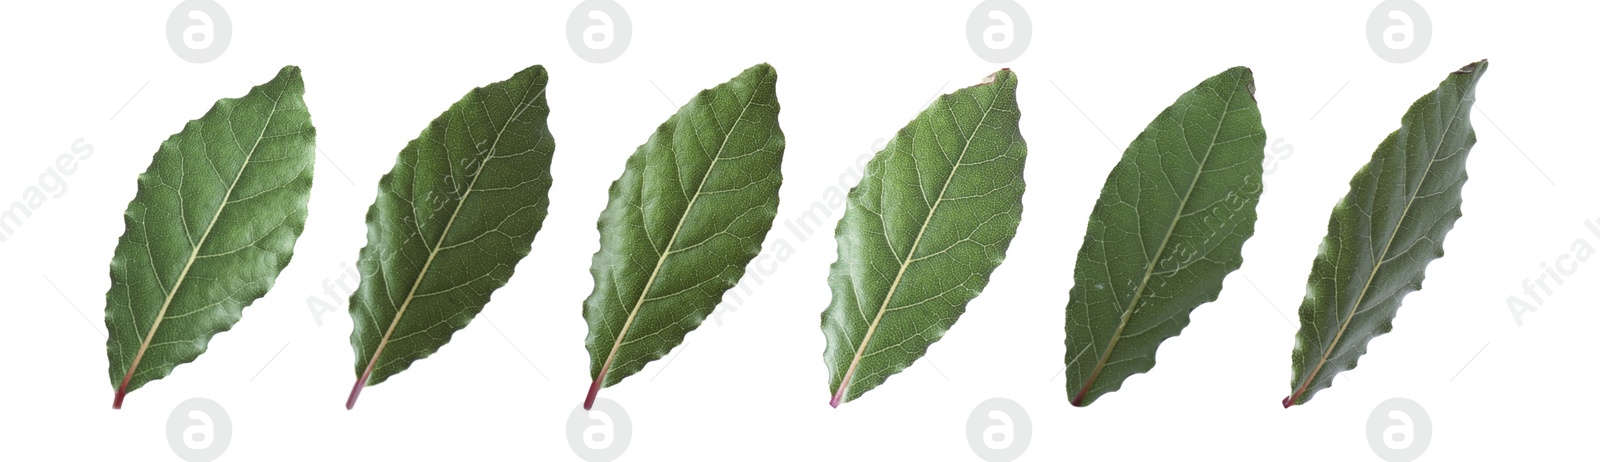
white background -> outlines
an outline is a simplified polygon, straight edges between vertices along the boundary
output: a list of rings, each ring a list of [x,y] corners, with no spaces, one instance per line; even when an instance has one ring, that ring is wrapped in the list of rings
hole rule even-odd
[[[66,184],[0,246],[0,292],[7,298],[0,330],[0,458],[177,460],[165,437],[167,416],[183,400],[204,396],[224,405],[234,425],[224,460],[574,460],[565,424],[590,383],[581,305],[593,285],[586,268],[599,243],[594,222],[627,155],[693,94],[763,60],[776,66],[787,150],[778,222],[769,236],[796,248],[738,308],[727,306],[668,356],[600,395],[624,406],[634,427],[625,460],[708,459],[977,460],[965,438],[968,413],[994,396],[1016,400],[1030,412],[1033,439],[1022,460],[1156,460],[1167,457],[1251,460],[1378,460],[1365,438],[1367,415],[1393,396],[1414,399],[1432,416],[1433,438],[1423,460],[1568,460],[1593,457],[1597,270],[1585,261],[1519,326],[1505,302],[1580,240],[1600,247],[1584,220],[1600,220],[1593,133],[1596,122],[1593,6],[1576,2],[1424,2],[1434,26],[1431,45],[1417,61],[1394,65],[1375,56],[1364,35],[1375,2],[1023,2],[1034,25],[1031,47],[1009,66],[1018,73],[1023,132],[1029,143],[1024,219],[1006,260],[960,322],[917,363],[858,400],[830,409],[819,314],[829,301],[826,266],[834,260],[833,221],[804,242],[784,225],[823,197],[857,159],[912,118],[934,95],[970,85],[1002,66],[978,59],[966,42],[966,20],[976,2],[658,2],[622,0],[634,24],[632,44],[618,61],[597,65],[577,58],[564,35],[575,2],[447,2],[425,7],[306,1],[224,2],[234,27],[232,43],[217,61],[196,65],[177,58],[163,36],[174,2],[12,2],[0,8],[0,119],[8,147],[0,173],[0,206],[8,206],[81,137],[95,148]],[[240,96],[287,64],[302,66],[319,152],[308,222],[292,263],[231,331],[216,336],[202,358],[129,395],[124,410],[112,411],[102,318],[109,262],[135,182],[160,142],[222,98]],[[355,259],[365,240],[364,213],[400,148],[469,88],[504,79],[532,63],[549,68],[550,125],[557,142],[550,213],[529,255],[477,320],[433,356],[366,392],[353,412],[341,406],[355,377],[344,299],[319,327],[306,302]],[[1275,171],[1266,177],[1255,237],[1244,246],[1244,267],[1227,278],[1220,299],[1196,309],[1191,326],[1161,347],[1155,368],[1086,408],[1071,408],[1062,378],[1064,305],[1087,216],[1121,150],[1158,112],[1199,81],[1236,64],[1253,67]],[[1420,291],[1405,299],[1393,333],[1374,339],[1359,366],[1307,404],[1285,410],[1297,308],[1332,206],[1411,102],[1463,64],[1490,58],[1472,117],[1480,139],[1468,163],[1464,212]]]

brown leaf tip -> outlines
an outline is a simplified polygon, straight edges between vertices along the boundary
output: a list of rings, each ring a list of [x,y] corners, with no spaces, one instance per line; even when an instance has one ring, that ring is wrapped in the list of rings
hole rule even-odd
[[[1480,71],[1488,65],[1488,59],[1484,59],[1469,64],[1454,72],[1456,74],[1472,74]]]

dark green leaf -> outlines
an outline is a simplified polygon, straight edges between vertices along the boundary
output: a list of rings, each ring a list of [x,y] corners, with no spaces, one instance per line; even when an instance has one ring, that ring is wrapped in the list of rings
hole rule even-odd
[[[546,123],[549,111],[545,95],[547,74],[541,65],[519,71],[508,80],[472,90],[432,122],[400,152],[394,168],[380,180],[377,199],[367,214],[368,245],[361,250],[358,265],[363,280],[350,299],[357,380],[346,406],[352,407],[364,386],[375,385],[406,369],[412,362],[433,354],[482,310],[494,292],[512,277],[516,264],[527,255],[546,214],[551,183],[550,167],[555,145]]]
[[[1066,386],[1073,405],[1086,406],[1104,394],[1118,389],[1127,377],[1152,369],[1159,343],[1180,333],[1195,308],[1218,297],[1224,277],[1242,264],[1241,246],[1253,233],[1256,206],[1260,195],[1265,134],[1254,96],[1253,75],[1248,68],[1236,67],[1210,78],[1178,98],[1136,138],[1113,169],[1090,216],[1087,231],[1078,258],[1066,313]]]
[[[671,117],[628,159],[621,177],[611,185],[609,203],[599,218],[600,249],[593,258],[594,291],[584,303],[584,316],[590,327],[586,342],[591,358],[592,383],[584,407],[591,406],[600,388],[616,384],[675,347],[710,314],[725,292],[740,280],[747,265],[758,253],[776,212],[784,138],[779,127],[775,69],[765,63],[750,68],[728,82],[703,91]]]
[[[120,409],[125,394],[169,374],[175,366],[195,360],[204,351],[213,335],[231,328],[240,318],[243,308],[265,295],[289,260],[304,225],[313,172],[315,131],[302,98],[304,90],[298,67],[287,66],[271,80],[238,99],[221,99],[206,114],[163,142],[148,169],[138,177],[138,191],[125,213],[126,231],[119,240],[111,265],[111,287],[107,294],[106,318],[111,382],[117,388],[113,406]]]
[[[828,343],[823,356],[830,372],[831,406],[855,399],[913,363],[957,321],[967,305],[987,285],[990,275],[1000,264],[1021,220],[1026,145],[1018,127],[1020,114],[1016,100],[1016,75],[1003,69],[979,84],[939,98],[905,127],[868,164],[862,181],[849,193],[845,212],[836,231],[838,259],[831,267],[832,301],[822,315],[822,328]]]
[[[1301,325],[1292,356],[1293,372],[1290,395],[1283,400],[1284,407],[1305,403],[1319,390],[1329,387],[1338,373],[1354,368],[1372,338],[1392,330],[1392,322],[1405,295],[1420,289],[1428,263],[1443,255],[1443,240],[1461,214],[1461,189],[1467,179],[1466,158],[1476,139],[1469,120],[1477,83],[1487,68],[1487,61],[1478,61],[1451,74],[1432,92],[1417,100],[1402,118],[1401,128],[1387,137],[1351,181],[1349,193],[1334,207],[1326,235],[1313,264],[1300,314]]]

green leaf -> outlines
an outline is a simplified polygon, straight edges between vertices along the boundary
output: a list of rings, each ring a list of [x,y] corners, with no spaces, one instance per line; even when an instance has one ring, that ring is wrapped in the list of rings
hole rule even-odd
[[[1235,67],[1200,83],[1159,114],[1133,142],[1111,172],[1091,215],[1078,260],[1066,310],[1066,386],[1073,406],[1086,406],[1105,393],[1117,390],[1128,377],[1152,369],[1159,343],[1182,332],[1195,308],[1218,297],[1225,276],[1242,265],[1241,247],[1253,232],[1261,186],[1265,134],[1254,96],[1253,76],[1249,68]]]
[[[303,230],[313,173],[315,131],[302,98],[304,89],[298,67],[287,66],[267,83],[253,88],[242,98],[220,100],[202,117],[187,123],[183,130],[163,141],[148,169],[138,177],[138,191],[124,214],[126,229],[115,248],[106,308],[110,381],[116,389],[113,407],[119,409],[126,394],[169,374],[175,366],[195,360],[204,351],[213,335],[231,328],[240,318],[243,308],[266,294],[291,258],[295,242]]]
[[[378,384],[438,350],[483,309],[495,291],[512,277],[516,264],[527,255],[546,215],[551,181],[550,168],[555,144],[546,122],[549,110],[545,95],[547,75],[543,66],[530,66],[506,80],[472,90],[433,121],[401,151],[392,170],[380,179],[377,198],[367,214],[368,244],[361,250],[358,263],[362,281],[349,300],[354,327],[350,339],[356,354],[356,381],[346,406],[352,408],[364,386]]]
[[[1436,89],[1415,102],[1403,117],[1400,129],[1390,134],[1379,146],[1368,163],[1351,180],[1349,193],[1335,206],[1328,225],[1328,232],[1314,261],[1300,312],[1301,328],[1296,337],[1290,395],[1283,400],[1284,407],[1307,402],[1317,391],[1331,386],[1336,374],[1354,368],[1372,338],[1390,331],[1401,301],[1407,294],[1420,289],[1427,264],[1443,255],[1444,238],[1461,214],[1461,189],[1467,179],[1466,158],[1476,139],[1469,120],[1476,85],[1489,64],[1481,60],[1452,73]]]
[[[1018,127],[1020,114],[1016,100],[1016,75],[1003,69],[976,85],[938,98],[903,129],[868,163],[862,181],[849,193],[845,212],[836,230],[838,259],[829,270],[833,299],[822,315],[822,328],[828,343],[823,357],[830,371],[831,406],[855,399],[923,356],[931,344],[941,338],[988,282],[991,273],[999,266],[1020,222],[1026,146]]]
[[[785,140],[779,127],[775,69],[765,63],[749,68],[730,81],[699,93],[664,123],[627,161],[621,177],[611,185],[609,203],[599,218],[600,248],[593,258],[594,290],[584,304],[584,317],[590,326],[586,344],[590,354],[592,383],[584,404],[590,408],[601,387],[614,385],[665,354],[708,317],[725,292],[734,286],[758,252],[776,213]]]

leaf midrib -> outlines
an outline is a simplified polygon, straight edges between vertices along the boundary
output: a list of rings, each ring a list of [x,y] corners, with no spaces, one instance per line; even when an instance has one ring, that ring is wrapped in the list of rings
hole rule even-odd
[[[1290,404],[1296,402],[1309,388],[1338,345],[1369,290],[1379,270],[1388,259],[1388,253],[1400,228],[1405,222],[1421,188],[1426,182],[1432,166],[1437,160],[1443,145],[1460,114],[1466,98],[1459,99],[1456,109],[1440,134],[1440,140],[1432,151],[1430,158],[1410,195],[1402,212],[1385,244],[1384,248],[1365,281],[1363,287],[1348,313],[1312,370],[1292,394],[1289,400]]]
[[[260,143],[265,137],[265,133],[275,116],[282,95],[280,91],[278,99],[272,99],[274,105],[268,110],[267,118],[235,176],[199,240],[194,246],[183,268],[165,298],[151,326],[134,357],[124,378],[119,386],[119,395],[124,392],[134,376],[157,331],[161,325],[176,294],[185,281],[193,263],[197,260],[200,250],[208,240],[209,235],[223,212],[229,205],[229,200],[245,170],[249,167],[250,162]],[[230,125],[232,120],[228,118]]]
[[[673,246],[687,218],[692,211],[702,193],[703,188],[711,176],[733,134],[749,109],[755,102],[759,94],[755,92],[742,108],[722,140],[717,151],[693,194],[674,228],[645,285],[639,294],[633,307],[630,311],[595,379],[596,383],[604,385],[604,381],[615,358],[630,330],[633,322],[649,294],[667,258],[674,253]]]
[[[498,131],[484,159],[475,170],[472,178],[458,202],[424,264],[418,274],[400,307],[395,314],[373,354],[366,369],[359,381],[358,385],[366,382],[372,373],[396,328],[407,310],[436,256],[440,252],[454,222],[473,191],[478,180],[487,164],[495,158],[495,154],[506,129],[522,115],[531,105],[526,98],[519,103],[517,111],[511,115]],[[544,93],[546,89],[542,88],[531,97],[535,102]]]
[[[1122,333],[1126,329],[1151,277],[1175,230],[1177,223],[1182,220],[1187,204],[1209,161],[1209,157],[1214,151],[1228,112],[1232,107],[1232,103],[1239,91],[1236,81],[1233,90],[1229,95],[1222,114],[1218,116],[1218,123],[1205,154],[1198,164],[1193,178],[1177,208],[1155,255],[1151,257],[1140,283],[1120,317],[1119,324],[1113,333],[1104,351],[1084,384],[1073,398],[1073,405],[1079,405],[1093,387],[1122,337]]]
[[[856,370],[865,353],[866,348],[874,336],[875,332],[896,292],[901,279],[912,262],[918,261],[915,256],[921,240],[932,218],[944,199],[949,185],[959,169],[966,153],[994,107],[995,100],[990,100],[978,122],[973,128],[973,132],[966,137],[963,147],[933,203],[910,247],[874,318],[870,323],[850,363],[841,379],[832,401],[835,406],[847,395]]]

